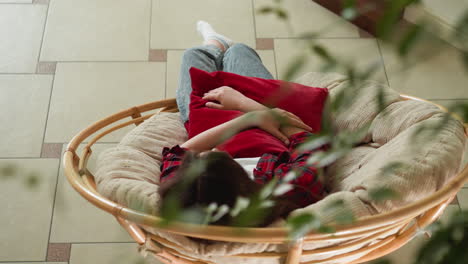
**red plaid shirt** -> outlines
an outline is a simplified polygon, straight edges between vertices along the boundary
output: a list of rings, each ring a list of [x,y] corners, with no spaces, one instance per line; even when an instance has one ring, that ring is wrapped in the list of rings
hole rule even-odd
[[[317,168],[312,165],[307,165],[307,158],[314,153],[324,148],[300,152],[295,149],[312,134],[308,132],[302,132],[293,135],[289,138],[290,142],[288,150],[276,155],[267,153],[262,155],[259,160],[256,167],[253,172],[254,179],[257,183],[264,184],[271,180],[275,176],[281,179],[290,171],[296,171],[296,175],[295,179],[289,182],[294,188],[282,196],[290,200],[303,207],[318,201],[326,195],[326,191],[323,183],[318,176]],[[187,149],[177,145],[171,148],[165,147],[163,150],[163,161],[161,165],[161,181],[164,181],[172,177],[182,162],[183,157]]]

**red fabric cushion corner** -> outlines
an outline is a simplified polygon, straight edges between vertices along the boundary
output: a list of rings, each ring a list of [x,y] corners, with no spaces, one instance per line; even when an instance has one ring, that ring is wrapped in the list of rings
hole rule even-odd
[[[192,85],[192,90],[190,106],[189,121],[186,126],[190,138],[206,130],[235,118],[243,114],[243,112],[213,109],[205,106],[207,101],[202,99],[204,93],[222,86],[232,87],[246,96],[262,104],[283,109],[295,114],[299,117],[316,132],[320,131],[320,127],[324,104],[328,95],[328,90],[324,88],[311,87],[295,83],[254,77],[247,77],[232,73],[219,71],[210,73],[193,67],[189,69]],[[228,152],[233,158],[258,157],[265,153],[278,154],[289,149],[284,143],[267,132],[260,129],[250,129],[239,133],[216,148]]]

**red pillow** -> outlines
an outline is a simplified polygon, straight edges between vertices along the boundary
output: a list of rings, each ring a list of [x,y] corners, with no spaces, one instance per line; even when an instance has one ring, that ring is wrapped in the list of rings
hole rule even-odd
[[[323,108],[328,93],[328,89],[311,87],[295,83],[276,80],[242,76],[237,74],[219,71],[210,73],[193,67],[189,71],[191,76],[192,88],[189,117],[189,121],[185,124],[190,138],[206,130],[235,118],[244,113],[238,111],[222,110],[205,107],[207,101],[202,99],[204,93],[222,86],[228,86],[233,88],[250,98],[265,105],[272,105],[288,111],[298,116],[317,133],[320,129]],[[250,129],[239,133],[216,148],[228,152],[233,158],[258,157],[265,153],[278,154],[289,149],[283,142],[272,135],[260,129]],[[287,85],[287,89],[281,89],[279,85]]]

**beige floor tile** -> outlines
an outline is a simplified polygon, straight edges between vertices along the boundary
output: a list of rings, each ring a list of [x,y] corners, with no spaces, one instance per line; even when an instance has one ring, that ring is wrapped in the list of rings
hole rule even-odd
[[[180,66],[182,58],[183,52],[182,50],[168,50],[167,69],[167,77],[166,98],[174,98],[175,96],[176,90],[178,86],[180,70]],[[276,70],[274,54],[272,50],[257,50],[256,52],[259,54],[264,64],[274,77],[276,78]]]
[[[137,243],[101,243],[97,244],[72,244],[70,264],[142,264],[142,258],[139,254],[137,250]]]
[[[32,3],[32,0],[0,0],[0,3]]]
[[[457,205],[449,205],[445,210],[442,215],[439,219],[440,223],[441,223],[444,225],[448,225],[453,214],[458,212],[460,211],[460,207]]]
[[[320,32],[320,38],[333,37],[359,37],[359,32],[357,28],[347,21],[317,4],[312,1],[306,0],[296,0],[294,1],[283,1],[281,5],[287,12],[289,16],[289,21],[291,28],[291,32],[288,27],[288,24],[281,20],[276,15],[270,14],[260,14],[256,12],[255,16],[256,32],[258,38],[271,38],[292,37],[299,36],[305,33],[316,33]],[[257,11],[262,7],[269,6],[273,6],[274,1],[268,0],[254,0],[254,6]]]
[[[151,49],[183,49],[202,44],[202,38],[198,34],[196,30],[196,22],[199,20],[204,20],[211,24],[216,31],[227,36],[237,42],[242,42],[253,47],[255,46],[255,38],[252,5],[250,0],[239,0],[235,1],[225,0],[200,0],[196,1],[176,0],[153,0],[152,10],[151,45]]]
[[[423,3],[428,12],[452,26],[456,25],[465,13],[468,8],[468,2],[465,0],[453,0],[449,1],[429,0],[424,0]]]
[[[53,243],[76,242],[128,242],[133,240],[127,233],[110,214],[96,207],[86,200],[74,190],[66,179],[63,169],[63,165],[61,165],[57,190],[57,194],[53,218],[50,242]],[[97,144],[92,147],[93,153],[88,163],[88,167],[91,172],[95,172],[96,164],[96,159],[103,150],[115,146],[115,144]],[[81,147],[77,152],[81,154]]]
[[[67,142],[76,134],[96,121],[127,108],[164,98],[165,80],[165,63],[157,62],[133,62],[129,63],[58,63],[52,96],[49,116],[46,133],[45,142]],[[107,142],[117,142],[128,129],[122,129],[102,139]]]
[[[363,71],[371,67],[378,68],[377,72],[371,79],[381,80],[386,83],[385,76],[377,43],[374,39],[321,39],[316,42],[326,48],[330,54],[344,62],[353,62],[356,68]],[[312,55],[306,45],[307,41],[290,39],[275,39],[275,48],[276,62],[279,78],[283,79],[286,72],[291,62],[295,60],[298,56],[302,56],[303,52],[307,52],[308,63],[298,71],[295,77],[296,78],[307,72],[314,71],[320,71],[324,64],[316,54]],[[339,69],[333,69],[332,71],[345,73]]]
[[[461,209],[464,210],[468,210],[468,189],[466,188],[462,188],[458,193],[457,195]]]
[[[69,264],[66,262],[10,262],[12,263],[8,262],[2,262],[2,264]]]
[[[442,106],[446,108],[451,108],[455,104],[463,103],[466,104],[468,103],[468,100],[464,100],[460,99],[460,100],[455,99],[445,100],[439,100],[435,99],[437,100],[429,100],[431,101]]]
[[[150,0],[121,1],[105,0],[84,0],[80,1],[68,0],[51,1],[41,54],[41,61],[113,61],[138,60],[147,61],[149,48],[150,6]]]
[[[456,49],[447,45],[440,46],[432,45],[418,48],[418,54],[408,58],[411,66],[405,66],[392,51],[385,45],[381,45],[383,57],[390,86],[394,89],[400,92],[428,99],[468,99],[468,89],[466,89],[468,82],[468,76]]]
[[[0,75],[0,124],[0,134],[2,137],[0,141],[0,157],[38,157],[40,156],[43,137],[49,102],[50,93],[52,85],[52,76],[46,75]]]
[[[0,6],[0,38],[2,39],[0,42],[0,72],[5,73],[31,73],[35,72],[39,54],[43,30],[46,16],[47,6],[41,5],[4,5]]]
[[[53,203],[59,164],[59,159],[5,159],[0,161],[0,168],[2,168],[3,175],[0,174],[0,201],[2,201],[2,217],[0,217],[0,249],[0,261],[41,261],[45,259],[47,250]],[[34,181],[29,181],[30,177],[36,178],[36,185],[28,185]],[[5,171],[10,171],[13,176],[9,177],[5,177]]]

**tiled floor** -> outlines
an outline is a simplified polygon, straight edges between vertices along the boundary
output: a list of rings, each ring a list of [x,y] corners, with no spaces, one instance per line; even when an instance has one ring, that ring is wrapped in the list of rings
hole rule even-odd
[[[0,179],[0,201],[3,206],[0,221],[0,263],[140,263],[135,244],[111,216],[93,207],[73,190],[64,177],[61,156],[64,148],[73,135],[91,123],[122,109],[155,100],[174,97],[178,79],[180,58],[184,49],[202,43],[195,30],[195,21],[202,19],[209,21],[219,31],[238,41],[256,48],[267,67],[276,77],[282,78],[292,58],[301,54],[296,51],[304,43],[297,39],[310,30],[324,30],[324,34],[317,40],[339,56],[355,62],[360,68],[379,67],[375,78],[388,83],[398,91],[432,100],[443,105],[459,100],[468,100],[468,75],[462,69],[453,49],[449,49],[418,65],[411,70],[396,68],[396,58],[386,46],[360,32],[356,27],[346,22],[309,0],[285,1],[285,6],[293,16],[289,27],[269,15],[258,15],[255,10],[273,1],[267,0],[135,0],[131,1],[115,0],[0,0],[0,168],[14,172],[17,177]],[[390,256],[400,264],[409,263],[407,256],[412,256],[420,243],[420,237]],[[461,208],[468,209],[468,185],[464,186],[457,199],[444,216]],[[127,129],[103,139],[103,143],[96,146],[94,156],[120,139]],[[309,56],[307,66],[300,73],[321,69],[318,57]],[[38,185],[27,187],[34,175],[40,178]]]

